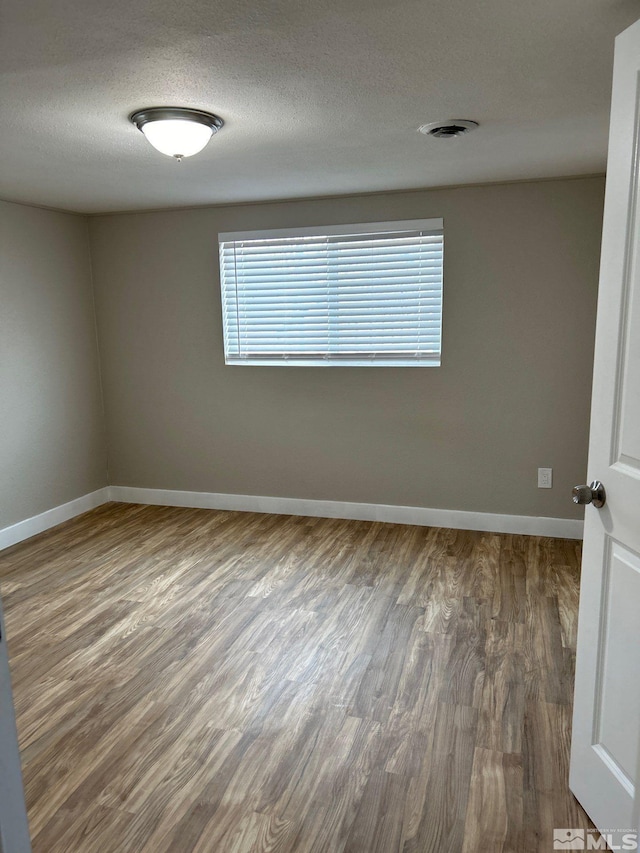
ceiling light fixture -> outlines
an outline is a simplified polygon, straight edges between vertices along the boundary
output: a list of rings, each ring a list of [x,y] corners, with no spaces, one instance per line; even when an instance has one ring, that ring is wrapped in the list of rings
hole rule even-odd
[[[206,146],[212,135],[218,132],[225,122],[221,118],[211,113],[195,109],[172,107],[155,107],[137,111],[130,115],[130,120],[145,136],[151,145],[162,153],[175,159],[180,163],[183,158],[197,154]]]
[[[478,123],[471,120],[448,120],[446,121],[434,122],[420,126],[418,129],[421,133],[438,138],[446,138],[448,139],[462,136],[467,134],[478,127]]]

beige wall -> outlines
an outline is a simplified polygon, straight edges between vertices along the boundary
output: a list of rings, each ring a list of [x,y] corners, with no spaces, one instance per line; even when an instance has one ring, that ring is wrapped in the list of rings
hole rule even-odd
[[[98,489],[106,484],[106,458],[86,218],[0,202],[0,529]]]
[[[570,503],[570,487],[585,478],[592,355],[604,180],[583,179],[99,217],[89,220],[107,416],[111,483],[131,486],[368,502],[576,518],[581,512]],[[443,350],[442,368],[316,368],[228,367],[224,366],[217,259],[217,231],[343,223],[422,217],[444,217],[446,239]],[[554,468],[554,488],[539,491],[536,482],[538,465]]]

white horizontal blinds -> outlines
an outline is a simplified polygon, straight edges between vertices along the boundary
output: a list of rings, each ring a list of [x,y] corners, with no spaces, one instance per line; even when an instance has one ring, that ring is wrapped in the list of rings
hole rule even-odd
[[[226,362],[231,363],[358,364],[439,363],[441,329],[443,236],[441,227],[396,229],[390,223],[387,228],[360,226],[354,232],[330,233],[268,232],[264,235],[221,235],[220,245]]]

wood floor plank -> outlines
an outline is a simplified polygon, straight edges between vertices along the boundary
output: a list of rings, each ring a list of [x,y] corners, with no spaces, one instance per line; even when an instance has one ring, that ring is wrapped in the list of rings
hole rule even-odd
[[[345,520],[109,504],[0,553],[0,585],[7,617],[8,641],[34,853],[447,853],[525,853],[550,850],[554,826],[591,826],[566,786],[579,582],[580,543],[551,539]]]
[[[488,627],[485,654],[485,667],[480,708],[477,745],[483,748],[504,753],[521,753],[525,705],[525,626],[519,622],[505,622],[493,619]]]
[[[482,748],[476,748],[472,768],[462,853],[476,853],[480,851],[491,851],[495,853],[519,853],[522,849],[522,795],[513,797],[514,792],[522,791],[522,769],[520,757]]]
[[[568,705],[530,700],[526,703],[523,740],[523,790],[525,850],[540,851],[548,850],[548,841],[554,827],[570,827],[588,830],[592,825],[573,797],[558,797],[558,791],[566,788],[568,781],[568,765],[571,719]]]
[[[402,846],[404,822],[404,806],[407,800],[410,777],[393,774],[377,767],[370,775],[363,793],[357,813],[344,848],[344,853],[361,853],[366,850],[370,853],[386,853],[400,850]]]
[[[460,853],[464,842],[466,813],[474,754],[477,726],[477,710],[471,707],[440,704],[434,722],[433,736],[423,764],[421,774],[413,779],[409,797],[406,804],[404,853],[422,853],[426,850],[447,853]]]

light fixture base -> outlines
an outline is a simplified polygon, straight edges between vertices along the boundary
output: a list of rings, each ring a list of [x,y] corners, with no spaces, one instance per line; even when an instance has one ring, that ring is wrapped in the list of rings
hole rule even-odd
[[[178,120],[189,120],[203,124],[211,128],[213,134],[220,130],[224,124],[223,119],[212,113],[196,109],[176,107],[153,107],[135,111],[128,118],[140,131],[144,125],[151,121],[157,121],[177,119]]]

